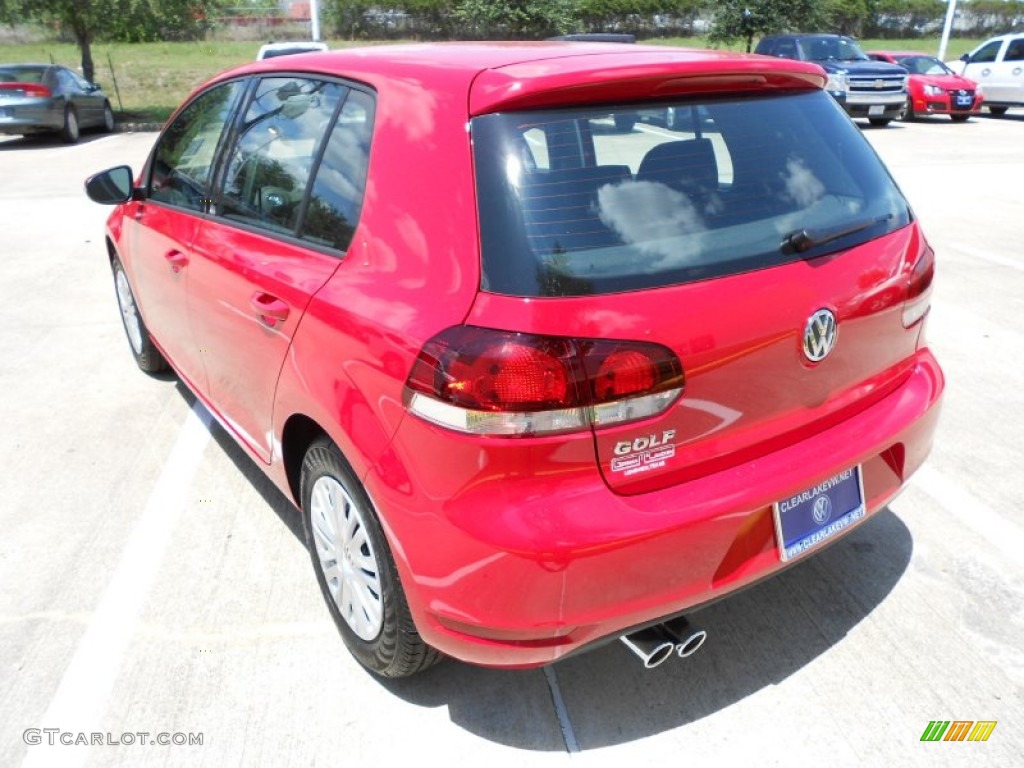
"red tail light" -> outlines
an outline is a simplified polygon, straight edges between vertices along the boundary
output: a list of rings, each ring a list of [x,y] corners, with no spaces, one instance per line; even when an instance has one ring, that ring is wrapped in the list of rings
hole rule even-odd
[[[5,82],[0,84],[0,89],[22,91],[24,96],[32,98],[50,98],[52,94],[51,90],[43,85],[32,83]]]
[[[442,332],[424,346],[407,381],[407,405],[417,416],[452,429],[475,434],[514,435],[552,434],[642,419],[664,411],[677,399],[683,388],[683,371],[676,355],[660,345],[637,342],[575,339],[508,332],[462,325]]]
[[[935,255],[933,250],[921,236],[916,258],[909,266],[907,297],[903,309],[903,325],[908,328],[922,319],[930,309],[930,302],[935,269]]]

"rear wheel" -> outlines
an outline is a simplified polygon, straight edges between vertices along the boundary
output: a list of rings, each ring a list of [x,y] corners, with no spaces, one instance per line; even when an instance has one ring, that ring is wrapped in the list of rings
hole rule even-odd
[[[321,438],[309,448],[302,464],[300,490],[305,536],[319,586],[332,616],[350,652],[367,669],[384,677],[396,678],[410,676],[436,663],[442,656],[421,639],[412,619],[387,542],[369,497],[336,446],[328,438]]]
[[[137,307],[132,290],[123,266],[118,258],[114,257],[111,263],[118,303],[125,331],[135,360],[139,368],[148,373],[158,373],[168,370],[169,366],[160,352],[152,342]]]
[[[1007,111],[1009,107],[1001,106],[989,106],[988,109],[991,114],[995,116],[1000,116],[1004,115]]]
[[[80,129],[76,112],[73,106],[67,106],[65,109],[63,126],[61,130],[61,138],[66,143],[75,143],[79,140],[80,134]]]

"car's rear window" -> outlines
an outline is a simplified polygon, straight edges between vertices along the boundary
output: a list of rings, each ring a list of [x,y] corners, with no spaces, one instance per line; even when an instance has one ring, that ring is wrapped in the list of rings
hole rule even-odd
[[[852,247],[907,225],[910,209],[865,138],[827,94],[816,91],[766,96],[748,96],[611,110],[607,108],[501,113],[474,118],[472,130],[479,209],[484,291],[520,296],[575,296],[618,292],[683,283],[754,270]]]
[[[45,73],[45,69],[41,67],[6,67],[0,69],[0,82],[42,83],[43,78]]]

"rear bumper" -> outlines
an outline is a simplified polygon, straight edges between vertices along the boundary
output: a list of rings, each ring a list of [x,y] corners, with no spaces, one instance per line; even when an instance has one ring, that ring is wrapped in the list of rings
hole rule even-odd
[[[63,126],[63,113],[55,111],[45,106],[24,105],[12,106],[0,104],[0,134],[21,134],[37,132],[60,130]]]
[[[615,495],[604,483],[590,455],[588,471],[583,450],[564,445],[547,453],[538,440],[536,469],[510,472],[484,447],[471,454],[480,470],[467,477],[438,479],[438,457],[428,450],[439,443],[431,425],[406,417],[397,433],[395,458],[405,471],[372,472],[367,483],[381,510],[413,615],[424,640],[447,654],[471,663],[522,668],[548,663],[635,626],[675,614],[719,598],[785,568],[777,550],[771,504],[854,465],[861,464],[869,517],[895,496],[930,451],[944,383],[940,367],[927,349],[918,352],[910,375],[896,391],[850,419],[801,442],[747,463],[660,491],[631,496]],[[467,457],[455,453],[447,458],[450,472]]]

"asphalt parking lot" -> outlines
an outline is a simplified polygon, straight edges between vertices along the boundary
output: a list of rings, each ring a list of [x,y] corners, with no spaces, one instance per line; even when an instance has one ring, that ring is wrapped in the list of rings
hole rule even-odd
[[[412,680],[383,682],[365,673],[347,653],[324,607],[302,543],[298,515],[173,377],[147,377],[136,369],[125,341],[101,241],[106,210],[85,199],[81,182],[89,173],[126,161],[138,171],[156,134],[89,137],[77,146],[0,138],[0,367],[3,486],[0,509],[0,765],[179,766],[350,765],[414,759],[470,765],[639,764],[663,759],[701,765],[1016,765],[1024,751],[1024,393],[1024,266],[1019,179],[1024,178],[1024,112],[1003,119],[977,118],[958,126],[943,118],[865,131],[913,204],[938,255],[939,274],[928,334],[949,379],[940,432],[930,463],[888,508],[810,561],[693,617],[710,635],[696,655],[646,672],[619,642],[539,671],[495,671],[447,662]],[[996,721],[986,742],[921,742],[922,732],[933,721]],[[102,744],[62,745],[93,733],[102,734]]]

